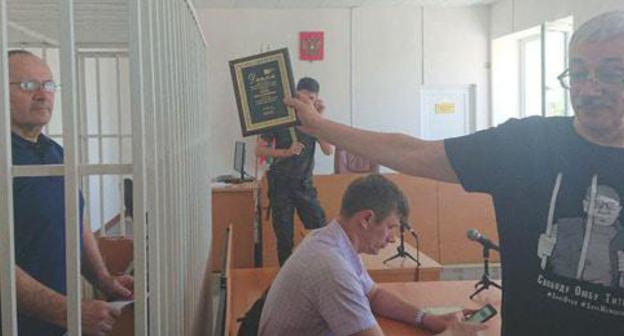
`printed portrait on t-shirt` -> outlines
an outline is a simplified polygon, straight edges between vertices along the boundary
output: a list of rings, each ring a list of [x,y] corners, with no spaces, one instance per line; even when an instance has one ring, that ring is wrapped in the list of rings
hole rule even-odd
[[[609,287],[624,287],[624,229],[620,216],[622,208],[621,199],[615,189],[607,185],[597,184],[597,176],[588,188],[582,201],[583,217],[571,218],[560,218],[550,228],[550,232],[542,233],[538,246],[538,255],[542,260],[542,268],[560,276],[584,281]]]

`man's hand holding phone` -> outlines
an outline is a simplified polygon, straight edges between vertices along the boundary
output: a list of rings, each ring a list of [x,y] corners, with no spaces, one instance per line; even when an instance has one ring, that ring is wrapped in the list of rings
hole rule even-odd
[[[496,309],[491,305],[490,304],[486,304],[485,306],[473,313],[467,316],[464,320],[466,322],[483,323],[487,321],[496,315],[497,313]]]

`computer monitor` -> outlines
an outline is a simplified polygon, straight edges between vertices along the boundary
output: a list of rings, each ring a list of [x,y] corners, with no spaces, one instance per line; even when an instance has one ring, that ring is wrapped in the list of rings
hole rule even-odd
[[[244,172],[246,144],[247,143],[239,141],[235,141],[234,162],[234,170],[240,173],[241,175],[240,177],[243,181],[245,177],[245,170]]]

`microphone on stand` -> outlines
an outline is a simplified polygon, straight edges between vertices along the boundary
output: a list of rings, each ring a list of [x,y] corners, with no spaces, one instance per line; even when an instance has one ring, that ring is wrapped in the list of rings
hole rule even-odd
[[[468,239],[479,243],[483,246],[483,250],[484,272],[481,279],[475,286],[477,288],[475,292],[468,297],[471,299],[481,292],[488,289],[491,286],[496,287],[494,288],[503,289],[500,285],[490,279],[489,266],[490,250],[494,250],[500,252],[500,248],[486,237],[481,234],[478,230],[474,229],[467,230],[467,235]]]
[[[418,235],[416,231],[412,228],[410,224],[404,221],[401,221],[401,225],[405,228],[404,229],[411,233],[413,237],[414,236],[415,239],[418,239]]]
[[[397,258],[403,258],[408,257],[416,263],[418,268],[420,265],[419,254],[418,237],[416,233],[406,221],[401,221],[399,226],[400,232],[400,242],[397,248],[397,254],[390,257],[383,261],[383,264],[386,264],[387,262]],[[415,259],[405,248],[405,244],[404,237],[405,231],[409,231],[413,235],[416,240],[416,252],[417,254]]]
[[[419,238],[418,234],[411,226],[407,221],[401,221],[400,225],[403,226],[404,230],[406,230],[414,237],[416,246],[416,258],[417,268],[419,268],[421,264],[420,259],[420,255]]]
[[[496,251],[500,252],[500,250],[498,246],[483,235],[477,230],[475,229],[471,229],[467,231],[467,235],[468,239],[479,243],[485,247]]]

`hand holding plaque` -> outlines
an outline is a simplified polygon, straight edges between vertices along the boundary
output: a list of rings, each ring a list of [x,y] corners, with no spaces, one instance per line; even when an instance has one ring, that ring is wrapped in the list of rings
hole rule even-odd
[[[285,105],[283,99],[289,97],[293,97],[295,93],[293,76],[287,48],[277,50],[235,60],[229,62],[234,88],[242,132],[244,136],[263,133],[272,128],[293,126],[299,123],[294,109]]]

